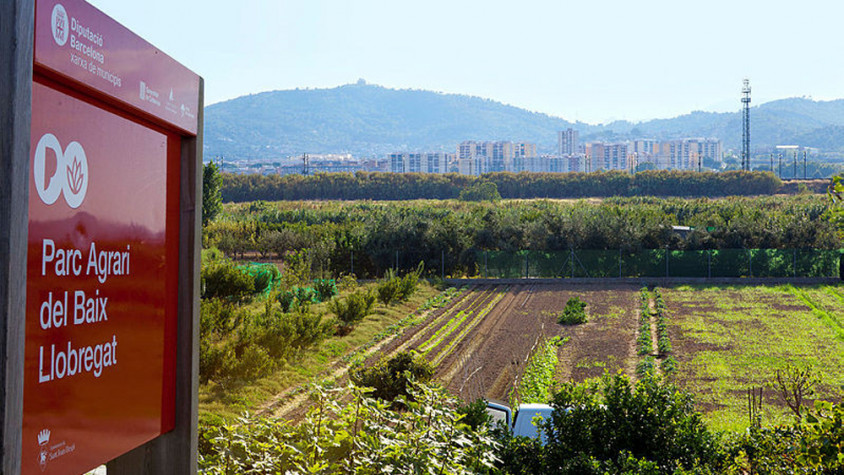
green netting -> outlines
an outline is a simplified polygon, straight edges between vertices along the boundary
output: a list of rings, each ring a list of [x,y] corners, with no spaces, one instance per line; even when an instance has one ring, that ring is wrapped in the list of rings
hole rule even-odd
[[[658,277],[666,275],[666,250],[661,249],[655,250],[644,250],[623,255],[622,261],[623,277]]]
[[[615,250],[537,251],[487,251],[478,253],[476,261],[481,275],[490,278],[521,278],[682,277],[832,277],[838,276],[838,266],[841,250],[749,249],[732,249],[689,251],[657,249],[628,253]]]
[[[238,268],[250,275],[254,280],[256,293],[267,293],[277,286],[281,278],[280,272],[275,264],[250,262],[251,263],[239,265]]]
[[[525,275],[525,258],[527,251],[517,251],[513,252],[503,251],[490,251],[483,253],[483,263],[479,263],[484,269],[483,275],[485,275],[489,278],[523,278]]]

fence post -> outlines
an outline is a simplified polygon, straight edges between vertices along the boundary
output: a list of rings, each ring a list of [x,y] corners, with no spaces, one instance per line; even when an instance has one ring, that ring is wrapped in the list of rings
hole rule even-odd
[[[442,250],[441,253],[441,277],[444,281],[444,250]]]
[[[489,278],[488,275],[488,250],[485,250],[484,253],[484,272],[485,278]]]
[[[748,249],[748,253],[749,271],[749,277],[753,278],[752,265],[752,253],[750,249]]]
[[[796,278],[797,269],[796,258],[796,249],[797,248],[793,249],[793,277]]]
[[[529,251],[526,251],[525,256],[525,277],[526,279],[529,278]]]
[[[712,251],[710,248],[707,253],[708,267],[708,274],[707,272],[708,278],[712,279],[711,278],[711,257]]]
[[[396,253],[395,266],[395,271],[398,272],[399,262],[399,252],[397,249]]]
[[[618,260],[619,266],[619,278],[622,278],[622,251],[620,247],[619,250]]]
[[[570,260],[571,264],[571,278],[574,278],[574,252],[573,248],[574,247],[570,248],[571,252]]]
[[[351,274],[354,275],[354,252],[352,251],[350,251],[351,270]]]
[[[668,246],[666,246],[665,250],[665,254],[666,274],[666,278],[670,277],[669,276],[669,251]]]

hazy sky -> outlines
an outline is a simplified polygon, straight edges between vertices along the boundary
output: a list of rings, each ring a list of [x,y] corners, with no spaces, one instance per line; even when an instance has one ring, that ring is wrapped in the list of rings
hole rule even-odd
[[[394,88],[422,89],[479,96],[573,120],[595,123],[619,119],[639,120],[674,116],[696,110],[738,111],[742,78],[751,79],[753,105],[783,97],[806,96],[826,100],[844,97],[844,2],[832,0],[773,1],[709,0],[587,0],[578,1],[342,0],[89,0],[93,4],[205,78],[207,104],[267,90],[334,87],[364,78],[367,82]]]

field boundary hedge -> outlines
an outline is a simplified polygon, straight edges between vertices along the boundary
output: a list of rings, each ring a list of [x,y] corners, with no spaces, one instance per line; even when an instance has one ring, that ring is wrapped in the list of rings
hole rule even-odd
[[[223,174],[222,197],[225,202],[300,200],[402,200],[425,199],[458,199],[461,191],[477,183],[493,182],[503,199],[611,197],[616,196],[711,197],[771,195],[782,189],[782,181],[770,172],[729,171],[723,172],[705,172],[670,170],[649,170],[633,174],[615,170],[584,173],[526,173],[497,172],[478,176],[455,174],[388,173],[384,172],[318,173],[310,176],[296,175]]]

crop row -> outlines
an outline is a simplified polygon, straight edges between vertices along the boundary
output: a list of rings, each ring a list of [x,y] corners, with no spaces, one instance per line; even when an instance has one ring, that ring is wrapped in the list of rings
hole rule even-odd
[[[556,337],[549,339],[542,337],[535,347],[518,385],[518,395],[511,395],[511,405],[515,406],[520,403],[547,403],[550,398],[550,389],[554,379],[555,370],[559,360],[557,348],[567,340]]]
[[[417,346],[417,351],[424,355],[440,344],[446,338],[467,318],[471,315],[474,311],[488,296],[492,294],[492,289],[482,291],[481,295],[471,302],[468,307],[454,313],[457,309],[458,305],[453,306],[441,315],[436,321],[431,323],[434,325],[448,318],[446,322],[432,334],[423,342]]]
[[[639,332],[637,340],[638,354],[641,355],[649,355],[652,351],[652,346],[650,322],[650,295],[647,288],[643,287],[640,292],[640,309]]]
[[[447,343],[447,345],[434,356],[431,360],[434,365],[438,365],[450,355],[458,343],[464,340],[467,335],[483,320],[504,296],[506,294],[507,288],[497,292],[475,316],[467,323],[463,325],[459,333]]]
[[[388,326],[372,337],[372,339],[359,347],[353,352],[346,355],[340,360],[346,363],[351,363],[352,365],[361,362],[368,350],[387,338],[400,333],[407,328],[421,323],[424,318],[422,313],[433,308],[439,308],[446,305],[463,293],[464,288],[459,288],[451,287],[441,293],[425,301],[417,310],[396,323]]]
[[[787,288],[790,293],[804,302],[819,319],[825,323],[835,334],[838,339],[844,341],[844,323],[841,315],[826,310],[808,294],[805,290],[789,285]],[[840,298],[844,298],[841,294],[834,290],[830,291]]]

